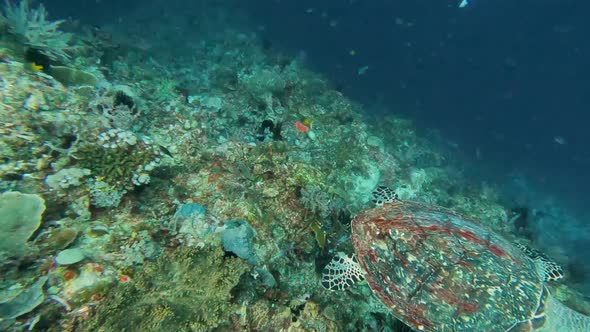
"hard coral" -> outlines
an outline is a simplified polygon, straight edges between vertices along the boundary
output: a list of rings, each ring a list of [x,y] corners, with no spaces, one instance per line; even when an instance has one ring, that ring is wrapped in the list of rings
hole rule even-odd
[[[59,157],[57,150],[53,150],[49,147],[63,148],[62,144],[62,138],[69,133],[69,129],[77,124],[77,116],[73,113],[68,113],[68,121],[62,121],[60,109],[66,108],[67,101],[71,96],[58,86],[57,82],[45,76],[34,76],[25,70],[23,65],[11,62],[0,63],[0,79],[2,87],[0,93],[0,176],[3,180],[14,181],[20,179],[24,173],[30,174],[45,170]]]
[[[107,331],[205,331],[222,327],[223,322],[228,322],[233,311],[230,292],[236,285],[247,268],[247,264],[238,258],[225,257],[219,244],[198,249],[180,248],[172,253],[162,256],[156,263],[149,263],[127,283],[123,284],[109,295],[97,308],[96,315],[85,322],[82,330]]]
[[[41,219],[42,215],[45,210],[45,201],[41,196],[32,194],[25,194],[18,192],[8,192],[0,195],[0,214],[3,218],[0,222],[0,257],[4,258],[9,257],[20,257],[25,253],[27,246],[27,241],[41,224]]]
[[[154,144],[147,138],[141,139],[137,137],[133,132],[112,129],[99,135],[98,141],[84,144],[78,148],[75,154],[80,166],[91,170],[92,175],[111,185],[128,189],[132,188],[132,185],[139,185],[149,183],[149,172],[153,170],[159,164],[162,153],[158,146]]]

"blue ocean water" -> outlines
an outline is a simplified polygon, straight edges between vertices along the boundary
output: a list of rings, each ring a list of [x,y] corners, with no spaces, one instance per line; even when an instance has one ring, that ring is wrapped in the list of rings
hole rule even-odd
[[[480,222],[499,234],[537,250],[535,263],[545,259],[563,266],[565,278],[547,283],[554,297],[580,312],[590,315],[590,213],[587,208],[590,184],[589,130],[590,80],[589,3],[581,0],[472,0],[462,7],[458,1],[324,0],[273,0],[223,1],[13,0],[0,4],[0,210],[6,227],[0,247],[0,330],[81,331],[376,331],[443,330],[457,316],[464,318],[483,310],[487,297],[464,298],[426,287],[454,315],[429,316],[432,310],[393,303],[386,293],[402,292],[393,286],[387,291],[359,281],[364,273],[350,254],[365,251],[370,262],[386,242],[369,237],[351,244],[351,222],[354,216],[399,199],[443,206]],[[493,269],[508,264],[510,245],[476,237],[489,230],[470,231],[462,220],[454,236],[490,253]],[[341,293],[321,287],[327,276],[340,283]],[[39,28],[59,20],[55,28],[39,35]],[[403,258],[388,267],[403,274]],[[502,332],[513,321],[496,318]],[[478,265],[461,259],[456,269]],[[537,272],[518,271],[524,280]],[[380,285],[389,285],[381,274]]]
[[[571,199],[583,197],[579,191],[590,184],[588,177],[588,132],[584,115],[588,102],[589,65],[586,60],[589,45],[583,40],[589,24],[580,13],[586,12],[588,4],[582,1],[479,1],[459,10],[453,0],[434,3],[427,1],[350,1],[345,6],[339,1],[325,1],[321,7],[312,1],[262,1],[259,6],[252,7],[252,12],[264,25],[264,34],[276,44],[294,51],[301,50],[307,52],[311,62],[341,85],[346,93],[353,95],[375,110],[401,112],[415,119],[420,126],[439,130],[467,156],[486,160],[479,167],[491,166],[505,171],[520,170],[554,185]],[[366,75],[357,75],[357,69],[369,66]]]

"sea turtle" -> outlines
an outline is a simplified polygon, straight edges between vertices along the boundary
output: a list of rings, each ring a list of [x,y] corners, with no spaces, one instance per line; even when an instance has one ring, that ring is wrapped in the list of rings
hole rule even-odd
[[[590,318],[567,307],[553,298],[546,286],[547,280],[559,279],[562,275],[559,267],[551,263],[538,252],[527,253],[483,225],[444,208],[428,206],[415,202],[394,200],[390,192],[381,188],[376,197],[377,207],[365,211],[355,217],[351,224],[351,239],[355,253],[351,256],[340,253],[326,266],[321,284],[328,289],[343,290],[364,277],[373,292],[392,312],[394,316],[416,331],[435,331],[506,332],[511,331],[590,332]]]

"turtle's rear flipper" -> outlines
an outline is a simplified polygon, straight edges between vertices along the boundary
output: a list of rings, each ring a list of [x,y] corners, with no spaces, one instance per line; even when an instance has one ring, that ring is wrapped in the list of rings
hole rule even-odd
[[[563,268],[558,264],[541,252],[535,249],[530,248],[527,246],[520,243],[514,243],[520,249],[528,256],[535,261],[539,262],[542,269],[545,281],[556,281],[562,279],[564,276]]]
[[[329,290],[344,290],[353,285],[357,282],[364,279],[364,272],[352,256],[349,256],[339,251],[332,260],[324,269],[322,275],[322,286]]]

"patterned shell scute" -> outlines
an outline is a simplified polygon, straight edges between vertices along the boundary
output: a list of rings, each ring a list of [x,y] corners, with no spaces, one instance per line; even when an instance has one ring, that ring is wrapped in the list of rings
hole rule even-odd
[[[352,223],[352,240],[359,263],[366,272],[369,286],[385,305],[391,308],[395,316],[406,324],[420,331],[485,331],[489,332],[514,330],[535,315],[543,289],[541,278],[534,263],[508,241],[477,223],[440,207],[429,207],[413,202],[396,201],[367,211],[355,218]]]

